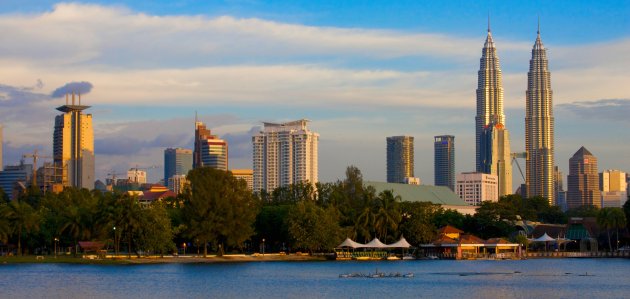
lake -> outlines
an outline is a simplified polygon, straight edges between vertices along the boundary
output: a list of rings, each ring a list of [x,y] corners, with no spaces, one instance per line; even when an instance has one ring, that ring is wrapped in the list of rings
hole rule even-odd
[[[630,259],[537,259],[509,261],[455,261],[451,260],[359,262],[353,261],[301,262],[263,262],[208,264],[98,265],[52,264],[0,264],[0,298],[177,298],[275,298],[279,297],[300,298],[389,298],[393,297],[410,298],[424,297],[469,298],[598,298],[626,298],[630,296]],[[374,272],[414,272],[414,278],[339,278],[339,274],[359,272],[363,273]]]

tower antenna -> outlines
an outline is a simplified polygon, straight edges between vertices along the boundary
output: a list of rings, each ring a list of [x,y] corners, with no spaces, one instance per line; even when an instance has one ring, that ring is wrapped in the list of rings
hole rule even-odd
[[[490,17],[490,13],[488,10],[488,29],[487,27],[488,32],[491,32],[491,28]]]
[[[537,34],[540,35],[540,15],[538,15],[538,23],[537,30]]]

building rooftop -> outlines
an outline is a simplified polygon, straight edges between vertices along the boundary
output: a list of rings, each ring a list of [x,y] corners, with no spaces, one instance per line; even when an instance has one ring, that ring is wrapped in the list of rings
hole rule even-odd
[[[373,186],[376,190],[377,194],[386,190],[392,190],[394,194],[400,196],[403,201],[414,202],[429,202],[442,205],[463,206],[471,206],[460,198],[451,190],[445,186],[414,185],[404,184],[366,181],[364,184],[367,186]]]

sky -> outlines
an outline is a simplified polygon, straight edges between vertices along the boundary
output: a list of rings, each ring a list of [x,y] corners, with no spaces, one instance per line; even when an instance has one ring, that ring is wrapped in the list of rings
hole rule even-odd
[[[385,181],[385,137],[406,134],[415,137],[415,174],[425,184],[433,184],[433,135],[455,135],[457,173],[474,170],[475,93],[481,52],[487,33],[488,17],[504,76],[506,127],[510,132],[512,152],[524,152],[524,110],[528,66],[539,17],[541,36],[548,53],[553,95],[555,122],[556,164],[568,175],[568,159],[583,145],[599,158],[599,169],[630,170],[630,23],[630,1],[267,1],[245,0],[213,1],[89,1],[71,2],[20,0],[1,0],[0,13],[0,122],[4,127],[4,164],[16,164],[21,156],[36,149],[51,155],[55,108],[66,103],[62,95],[69,90],[82,90],[82,104],[93,106],[85,112],[93,115],[97,178],[103,179],[111,172],[122,172],[132,167],[160,166],[148,171],[152,182],[163,177],[163,150],[168,147],[192,147],[196,112],[214,133],[229,141],[230,168],[251,168],[251,135],[258,131],[263,121],[279,122],[305,118],[311,120],[310,128],[319,133],[319,177],[326,182],[342,178],[347,165],[359,166],[367,180]],[[515,168],[514,185],[524,182]]]

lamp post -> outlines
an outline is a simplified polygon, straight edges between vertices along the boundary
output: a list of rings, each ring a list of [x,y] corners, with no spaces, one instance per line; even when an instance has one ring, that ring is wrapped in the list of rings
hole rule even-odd
[[[262,253],[264,257],[265,251],[265,240],[263,237],[262,242],[263,243],[262,246],[263,244]]]
[[[184,255],[186,254],[186,243],[185,242],[183,243]]]
[[[114,235],[114,246],[115,256],[117,256],[118,250],[117,245],[117,241],[116,228],[114,225],[113,229]]]
[[[54,250],[55,260],[57,257],[57,244],[59,240],[56,236],[54,239],[55,244],[54,245]]]

